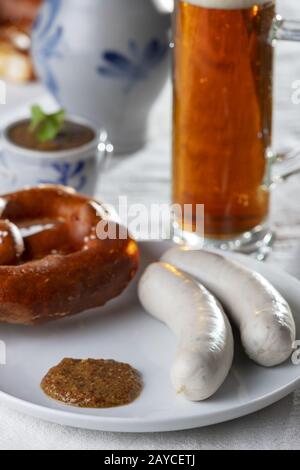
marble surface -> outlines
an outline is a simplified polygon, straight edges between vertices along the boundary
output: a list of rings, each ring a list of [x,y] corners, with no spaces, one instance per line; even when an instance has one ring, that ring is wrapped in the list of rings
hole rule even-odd
[[[264,410],[250,416],[231,422],[207,428],[181,432],[150,434],[119,434],[92,432],[67,428],[43,422],[9,410],[0,404],[0,449],[141,449],[182,449],[186,450],[201,449],[300,449],[300,389],[280,402]],[[127,195],[130,202],[142,202],[146,204],[153,202],[168,202],[170,195],[170,109],[171,91],[169,83],[154,108],[151,118],[149,145],[142,151],[132,156],[114,158],[109,164],[99,183],[98,194],[110,203],[116,203],[118,195]],[[286,270],[300,279],[300,176],[296,176],[274,189],[271,222],[277,233],[277,239],[273,252],[267,261]],[[277,46],[276,86],[275,147],[279,150],[290,150],[300,148],[300,106],[292,103],[292,83],[296,80],[300,80],[300,44],[290,44],[284,43]],[[32,102],[50,103],[39,84],[25,88],[9,87],[7,105],[0,107],[0,124],[24,112],[24,106]],[[278,4],[279,11],[288,18],[300,18],[300,4],[295,0],[280,0]]]

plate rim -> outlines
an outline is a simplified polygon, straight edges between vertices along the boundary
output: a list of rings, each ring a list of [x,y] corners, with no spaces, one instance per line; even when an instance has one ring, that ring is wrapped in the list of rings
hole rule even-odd
[[[10,409],[22,412],[29,416],[41,419],[49,422],[81,429],[96,430],[106,432],[133,433],[148,433],[165,432],[185,430],[211,426],[227,422],[250,415],[263,409],[279,401],[294,391],[300,384],[300,377],[273,392],[268,393],[257,399],[253,399],[246,404],[242,404],[235,406],[210,414],[204,419],[196,415],[187,415],[183,417],[169,418],[166,419],[162,418],[147,419],[133,418],[101,417],[53,409],[21,399],[0,391],[0,399],[3,404],[7,404]],[[127,428],[127,426],[135,426],[134,429]],[[89,425],[84,424],[88,421]],[[209,418],[209,422],[205,421]],[[164,429],[160,428],[164,425]],[[188,421],[188,424],[183,424]]]
[[[4,391],[0,390],[0,400],[2,404],[6,404],[9,408],[33,417],[46,421],[62,425],[83,429],[124,433],[147,433],[176,431],[192,429],[223,423],[247,416],[263,409],[279,401],[291,393],[300,386],[300,373],[299,377],[294,379],[272,392],[267,393],[258,398],[253,398],[245,404],[239,404],[202,416],[191,413],[184,416],[163,418],[147,416],[143,418],[129,417],[113,417],[99,416],[75,412],[76,408],[67,406],[65,410],[56,409],[52,408],[19,398]],[[276,269],[276,275],[283,278],[300,290],[300,280],[271,263],[270,265],[264,264],[264,267],[267,271]],[[248,264],[257,265],[257,261],[246,256],[232,253],[224,253],[225,256],[232,256],[237,259],[245,260]],[[167,243],[165,242],[152,242],[144,241],[139,243],[142,248],[148,245]]]

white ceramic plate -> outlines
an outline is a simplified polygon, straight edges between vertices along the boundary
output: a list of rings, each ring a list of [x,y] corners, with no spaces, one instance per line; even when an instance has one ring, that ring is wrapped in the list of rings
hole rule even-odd
[[[293,365],[291,361],[277,368],[265,369],[257,366],[245,357],[239,346],[236,347],[234,366],[226,382],[214,397],[203,403],[191,403],[176,395],[172,388],[169,377],[170,366],[176,347],[176,340],[166,327],[144,313],[137,299],[135,282],[123,295],[99,311],[92,311],[79,316],[39,327],[20,327],[1,325],[0,338],[7,346],[7,366],[0,366],[0,399],[10,407],[42,419],[65,425],[97,430],[125,432],[146,432],[179,430],[204,426],[233,419],[254,412],[275,402],[287,395],[300,385],[300,366]],[[39,388],[40,381],[49,368],[56,364],[64,357],[83,358],[109,358],[130,363],[143,373],[145,388],[139,399],[130,406],[104,410],[79,409],[62,405],[48,399]],[[241,258],[243,263],[265,275],[280,291],[290,304],[294,312],[300,333],[300,282],[286,274],[266,265],[247,258]],[[169,246],[163,243],[145,243],[141,245],[144,265],[157,258]]]

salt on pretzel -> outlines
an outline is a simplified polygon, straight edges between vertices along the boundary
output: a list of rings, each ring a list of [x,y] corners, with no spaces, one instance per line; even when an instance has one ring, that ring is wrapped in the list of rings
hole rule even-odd
[[[7,220],[0,220],[0,265],[16,264],[19,260],[23,254],[25,248],[23,239],[21,233],[19,229],[16,225],[12,223]]]

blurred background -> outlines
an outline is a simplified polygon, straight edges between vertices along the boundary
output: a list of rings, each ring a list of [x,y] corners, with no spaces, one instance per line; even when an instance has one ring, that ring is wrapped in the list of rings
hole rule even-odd
[[[166,203],[170,201],[171,163],[171,88],[169,80],[161,92],[160,98],[152,109],[149,124],[149,135],[146,147],[140,151],[125,158],[114,158],[98,188],[98,194],[109,203],[116,204],[119,194],[127,194],[131,203],[142,202],[147,205],[155,202]],[[0,77],[7,82],[7,98],[5,106],[0,106],[0,126],[3,127],[6,123],[27,113],[32,103],[38,103],[47,109],[54,105],[52,98],[35,76],[29,53],[30,45],[30,29],[44,0],[0,0]],[[281,152],[300,148],[300,105],[293,104],[291,98],[293,92],[292,85],[294,81],[300,79],[300,48],[298,43],[279,43],[276,50],[274,148]],[[298,261],[300,250],[300,235],[299,196],[300,180],[298,175],[274,192],[272,208],[272,223],[277,233],[277,240],[271,257],[272,261],[278,262],[294,275],[300,276],[300,270]],[[293,0],[277,0],[277,11],[286,18],[300,18],[300,2]]]
[[[11,82],[19,83],[23,83],[34,79],[34,70],[29,56],[30,42],[30,33],[32,25],[35,19],[42,0],[0,0],[0,78],[4,79]]]
[[[156,202],[165,203],[170,202],[171,164],[171,85],[169,80],[163,88],[159,99],[151,111],[148,142],[145,148],[125,158],[113,158],[100,181],[97,195],[110,204],[117,204],[118,196],[126,194],[129,198],[128,203],[142,203],[146,206]],[[42,0],[0,0],[0,78],[7,82],[7,98],[5,106],[0,106],[0,128],[8,122],[26,114],[34,102],[48,109],[53,105],[52,98],[36,77],[29,54],[30,46],[30,31]],[[161,448],[180,448],[183,441],[192,448],[199,448],[199,443],[204,446],[223,448],[233,444],[237,448],[292,448],[299,448],[299,443],[295,436],[299,435],[300,395],[299,391],[272,407],[239,421],[201,430],[192,431],[187,434],[175,433],[171,435],[143,436],[139,438],[140,445]],[[86,434],[82,431],[69,430],[35,420],[10,411],[4,406],[0,405],[2,427],[0,441],[9,448],[78,448],[119,448],[130,449],[137,444],[137,437],[127,437],[123,435]],[[274,146],[277,151],[287,151],[300,148],[300,106],[292,103],[293,82],[300,79],[300,44],[283,43],[278,45],[276,53],[275,115]],[[269,260],[300,279],[300,214],[299,210],[300,180],[299,175],[278,187],[273,196],[271,223],[277,234],[277,240]],[[287,18],[300,18],[300,0],[277,0],[277,11]]]

